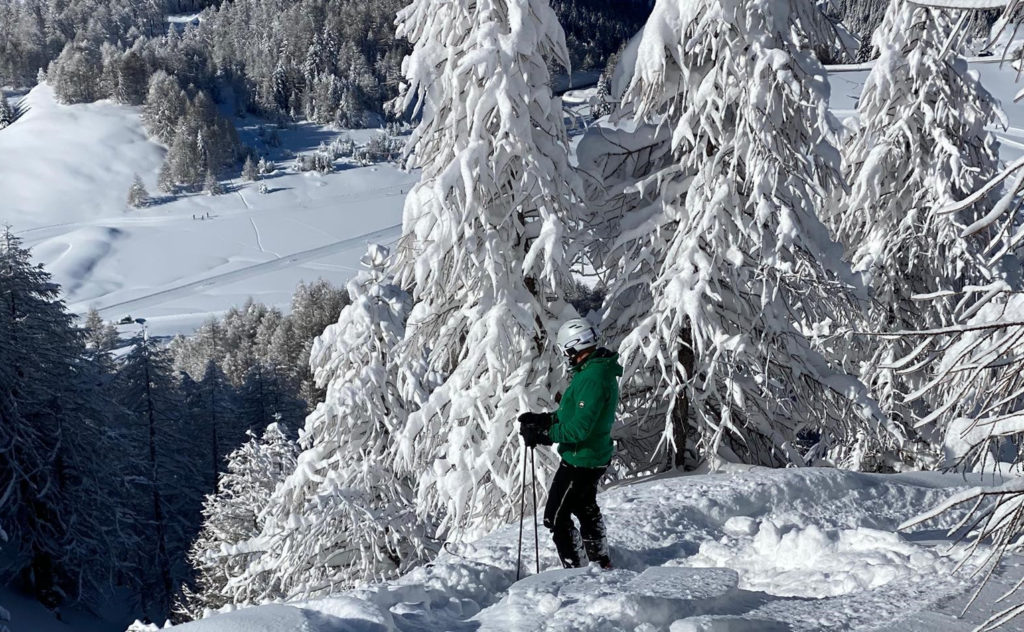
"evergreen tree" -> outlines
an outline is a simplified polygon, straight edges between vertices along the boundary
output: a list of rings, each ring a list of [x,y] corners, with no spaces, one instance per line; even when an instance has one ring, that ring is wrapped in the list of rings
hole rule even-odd
[[[165,193],[172,194],[176,192],[175,181],[172,172],[170,163],[166,161],[161,165],[158,175],[158,188]]]
[[[405,414],[396,382],[393,349],[402,339],[411,298],[386,275],[387,249],[373,245],[363,259],[368,268],[348,284],[353,301],[314,343],[310,362],[319,386],[326,389],[326,398],[307,418],[299,440],[302,450],[297,466],[269,501],[263,533],[252,545],[266,552],[239,584],[262,586],[261,599],[280,595],[308,596],[325,592],[329,588],[392,576],[422,560],[431,549],[415,513],[413,476],[397,474],[392,462],[396,425]]]
[[[4,446],[4,457],[0,462],[0,488],[4,489],[0,526],[7,539],[3,580],[9,581],[14,573],[45,604],[54,608],[64,597],[91,593],[115,572],[117,547],[109,517],[117,514],[118,496],[109,492],[116,483],[116,467],[102,460],[109,447],[107,433],[112,411],[102,393],[102,366],[87,359],[82,334],[58,297],[59,289],[42,268],[31,263],[28,252],[7,228],[0,234],[0,445]]]
[[[101,97],[100,84],[102,68],[99,52],[93,45],[87,42],[68,43],[60,55],[51,65],[47,74],[48,80],[53,87],[58,100],[64,104],[91,103]]]
[[[259,554],[245,547],[244,543],[258,534],[264,521],[264,511],[276,486],[295,468],[296,451],[295,444],[278,424],[271,424],[259,435],[249,432],[247,441],[229,455],[227,470],[219,479],[217,492],[207,497],[203,509],[203,528],[189,552],[189,560],[197,572],[196,590],[187,590],[177,609],[193,619],[201,618],[207,612],[228,605],[234,606],[255,603],[256,586],[237,580]]]
[[[150,544],[137,552],[149,570],[143,587],[147,596],[146,609],[154,619],[168,615],[177,584],[187,577],[187,570],[180,565],[192,536],[188,527],[198,523],[198,518],[190,515],[189,501],[198,488],[193,453],[185,449],[187,441],[187,421],[182,413],[185,409],[172,375],[169,353],[145,336],[133,339],[133,348],[124,358],[118,372],[118,401],[127,412],[137,449],[145,455],[144,470],[135,474],[147,482],[148,506],[144,510],[150,521],[147,527],[153,535],[145,540]]]
[[[291,429],[298,428],[306,412],[305,402],[296,397],[297,389],[277,366],[258,361],[248,371],[239,390],[239,414],[248,429],[259,432],[272,423],[281,423],[282,427]]]
[[[627,220],[635,228],[608,263],[617,278],[609,291],[607,327],[629,331],[619,347],[625,369],[623,396],[631,431],[643,435],[660,426],[660,447],[670,454],[669,465],[683,466],[685,450],[691,446],[699,456],[765,464],[806,464],[825,457],[857,467],[856,436],[865,442],[900,441],[899,429],[890,427],[860,382],[832,367],[809,332],[817,332],[828,319],[849,322],[855,314],[850,291],[855,282],[816,214],[840,179],[827,106],[828,86],[809,46],[828,34],[807,36],[823,24],[815,5],[805,0],[790,0],[780,5],[763,0],[746,0],[726,6],[717,0],[659,0],[639,43],[634,77],[625,99],[640,120],[661,121],[671,129],[672,163],[649,178],[658,186],[657,200]],[[650,284],[651,303],[637,304],[632,287]],[[804,435],[816,438],[809,450],[797,450]],[[642,468],[651,455],[631,465]]]
[[[223,187],[216,177],[211,171],[207,171],[204,186],[204,191],[210,195],[221,195],[225,192]]]
[[[952,326],[909,332],[893,332],[891,337],[910,338],[915,344],[913,351],[897,362],[905,372],[924,372],[927,382],[907,399],[926,399],[930,413],[916,422],[920,426],[941,429],[943,466],[969,471],[1016,472],[1024,459],[1020,446],[1021,414],[1024,403],[1024,343],[1024,325],[1016,315],[1024,312],[1024,302],[1016,284],[991,285],[984,294],[970,298],[971,306]],[[957,516],[957,524],[965,526],[963,538],[970,541],[973,560],[994,570],[1002,557],[1014,549],[1024,530],[1024,498],[1017,480],[1011,479],[997,487],[976,487],[953,497],[921,517],[922,521],[961,506],[968,512]],[[1024,162],[1018,161],[1005,167],[993,178],[963,200],[943,207],[940,212],[978,217],[964,232],[968,240],[976,235],[1000,235],[1004,241],[994,255],[1021,251],[1021,218]],[[995,613],[978,628],[992,631],[1024,613],[1024,603],[1017,602]],[[1003,21],[1020,14],[1021,1],[1013,0],[1004,8]],[[969,100],[978,98],[969,82],[966,93]],[[976,109],[966,119],[977,120],[979,114]],[[1001,196],[993,206],[989,197],[994,194]],[[982,154],[980,144],[970,148]],[[1012,592],[1019,596],[1019,585]]]
[[[204,478],[208,483],[208,489],[216,489],[223,459],[232,448],[240,444],[246,430],[240,420],[236,410],[238,403],[238,395],[216,363],[211,359],[207,363],[203,377],[195,386],[188,404],[190,417],[194,423],[205,431],[209,439],[205,452],[208,464]]]
[[[252,155],[248,155],[243,165],[242,172],[242,176],[244,180],[252,182],[259,180],[260,176],[259,172],[257,169],[256,165],[252,159]]]
[[[169,172],[173,183],[189,190],[194,190],[204,183],[208,167],[201,143],[201,130],[199,122],[189,115],[185,115],[178,121],[177,128],[166,157],[166,161],[169,166]]]
[[[58,396],[70,362],[65,349],[74,344],[70,319],[58,297],[58,290],[41,268],[30,264],[29,253],[6,227],[0,237],[0,385],[0,445],[5,446],[5,456],[0,465],[0,488],[4,489],[4,509],[0,525],[17,554],[29,560],[13,570],[26,569],[29,586],[41,600],[55,606],[62,588],[54,564],[66,533],[60,514],[62,502],[55,458],[62,436],[62,423],[52,405],[52,397]]]
[[[512,426],[520,412],[554,407],[552,379],[562,375],[562,362],[551,340],[567,305],[548,301],[561,295],[568,275],[565,232],[574,215],[579,198],[567,155],[567,143],[559,101],[551,96],[548,62],[568,67],[564,36],[547,0],[478,3],[416,0],[398,15],[398,33],[415,47],[403,66],[410,85],[406,105],[416,104],[421,121],[408,142],[406,163],[423,169],[421,179],[407,198],[396,264],[398,284],[412,289],[414,303],[400,357],[403,395],[415,411],[396,431],[394,439],[401,473],[418,478],[417,502],[421,518],[439,521],[441,537],[469,537],[511,519],[518,510],[510,500],[518,495],[517,465],[523,448]]]
[[[136,173],[128,193],[127,202],[130,207],[135,208],[141,208],[147,206],[150,202],[150,197],[140,176]]]
[[[170,145],[174,139],[179,121],[185,114],[188,103],[187,97],[181,88],[177,80],[161,70],[157,70],[149,79],[147,95],[142,115],[142,119],[148,132],[163,144]]]
[[[82,328],[84,333],[86,349],[96,353],[109,353],[117,347],[119,342],[119,335],[117,329],[112,323],[104,322],[96,309],[92,308],[88,312]]]
[[[874,295],[869,314],[869,328],[875,332],[944,327],[971,313],[979,291],[963,291],[968,288],[1001,288],[1007,286],[995,264],[1006,251],[1001,237],[993,226],[974,226],[993,209],[989,199],[955,214],[942,209],[962,200],[996,175],[999,167],[998,143],[988,129],[1005,120],[994,100],[950,41],[955,27],[949,13],[893,0],[880,28],[875,32],[874,44],[879,56],[867,78],[858,107],[859,123],[844,146],[844,167],[851,185],[831,221],[855,272],[862,272]],[[886,412],[909,427],[925,409],[912,410],[902,399],[930,379],[925,372],[907,375],[890,368],[917,345],[911,338],[898,337],[871,340],[872,353],[862,372]],[[927,301],[913,298],[928,295]]]
[[[208,370],[208,365],[211,361],[223,370],[224,359],[227,353],[226,342],[226,335],[223,322],[212,316],[190,336],[177,336],[171,342],[170,347],[174,360],[174,367],[175,371],[188,373],[194,380],[203,380]],[[228,377],[229,382],[233,380]]]
[[[1,130],[13,123],[15,118],[15,112],[13,107],[6,98],[0,92],[0,130]]]
[[[324,393],[322,389],[317,387],[310,366],[310,355],[314,340],[322,334],[326,328],[336,322],[341,311],[351,302],[347,291],[343,288],[337,288],[322,279],[310,284],[300,282],[293,295],[289,320],[294,328],[285,336],[277,337],[273,348],[279,349],[287,345],[277,356],[284,365],[298,368],[294,377],[300,382],[300,395],[311,409],[319,402],[323,400]]]
[[[130,105],[140,105],[144,103],[148,95],[148,74],[149,70],[145,61],[139,53],[134,50],[129,50],[118,58],[114,70],[114,77],[115,81],[111,96],[118,102]]]

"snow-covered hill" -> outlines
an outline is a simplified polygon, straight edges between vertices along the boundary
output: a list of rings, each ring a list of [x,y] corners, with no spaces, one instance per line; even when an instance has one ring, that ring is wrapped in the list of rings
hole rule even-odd
[[[404,194],[418,178],[389,165],[357,167],[327,175],[279,170],[265,178],[270,193],[259,194],[255,183],[231,182],[228,193],[219,196],[193,195],[167,201],[156,192],[156,178],[165,150],[145,137],[137,109],[107,102],[70,106],[56,104],[51,87],[42,84],[25,96],[26,115],[0,133],[0,192],[0,223],[8,223],[63,287],[70,310],[81,313],[93,306],[107,319],[146,317],[155,334],[189,333],[210,316],[250,298],[286,308],[297,282],[324,278],[341,286],[356,270],[367,241],[389,243],[399,237]],[[311,151],[337,135],[317,126],[300,125],[280,132],[283,152]],[[135,172],[140,174],[157,204],[140,210],[128,208],[125,198]],[[372,130],[351,132],[352,139],[366,141]]]
[[[533,575],[532,520],[527,519],[524,560],[527,577],[515,582],[517,528],[514,524],[397,580],[313,602],[269,605],[214,616],[173,628],[182,632],[312,632],[410,630],[516,630],[759,631],[893,630],[903,632],[972,630],[998,590],[1023,576],[1019,558],[1005,565],[976,608],[962,619],[957,616],[973,584],[967,572],[951,573],[963,554],[944,535],[952,517],[901,534],[897,525],[969,482],[958,476],[935,474],[876,476],[829,469],[778,470],[735,468],[721,473],[657,479],[615,488],[599,496],[606,515],[615,570],[584,569],[556,570],[554,550],[541,526],[541,574]]]

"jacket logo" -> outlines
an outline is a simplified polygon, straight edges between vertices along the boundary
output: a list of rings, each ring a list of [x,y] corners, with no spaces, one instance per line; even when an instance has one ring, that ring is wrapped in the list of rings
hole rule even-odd
[[[584,408],[585,404],[585,402],[584,401],[580,401],[579,404],[579,408]]]

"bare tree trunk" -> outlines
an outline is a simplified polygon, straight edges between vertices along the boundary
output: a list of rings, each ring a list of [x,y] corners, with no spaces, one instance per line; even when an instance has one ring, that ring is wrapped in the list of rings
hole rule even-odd
[[[685,456],[687,443],[689,408],[689,395],[684,391],[683,395],[676,401],[671,418],[674,447],[671,451],[671,468],[685,469]],[[692,378],[695,362],[691,330],[687,330],[683,333],[687,341],[680,348],[678,355],[678,379],[681,384],[687,382]]]

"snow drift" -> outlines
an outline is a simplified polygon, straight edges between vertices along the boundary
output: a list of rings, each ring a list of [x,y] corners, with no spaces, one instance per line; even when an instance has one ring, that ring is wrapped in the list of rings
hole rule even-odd
[[[959,476],[937,474],[871,475],[831,469],[792,469],[734,468],[722,473],[658,479],[613,488],[599,496],[606,515],[616,570],[603,572],[596,568],[548,570],[515,582],[517,525],[509,525],[455,553],[443,553],[437,560],[393,582],[378,584],[313,602],[268,605],[218,615],[176,627],[183,632],[389,630],[759,630],[924,630],[906,621],[919,619],[945,630],[971,629],[967,621],[957,621],[949,604],[971,587],[966,574],[952,573],[962,554],[943,537],[956,516],[946,515],[911,532],[897,533],[897,525],[972,483]],[[557,562],[546,533],[541,533],[541,568],[555,569]],[[531,545],[524,554],[524,568],[533,568]]]

